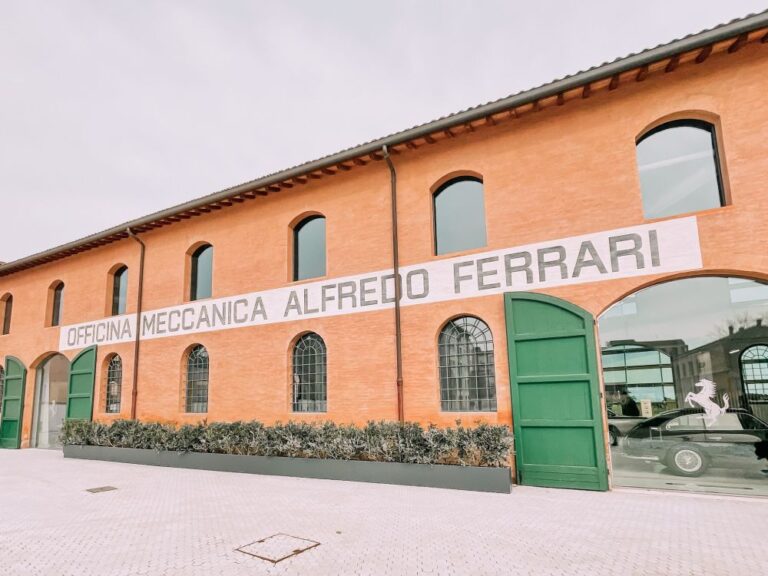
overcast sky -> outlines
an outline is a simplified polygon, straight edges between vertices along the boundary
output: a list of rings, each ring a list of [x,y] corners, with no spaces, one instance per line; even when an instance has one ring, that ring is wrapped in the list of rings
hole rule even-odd
[[[0,261],[11,261],[161,209],[548,81],[768,7],[764,1],[647,0],[632,2],[582,0],[578,2],[444,1],[279,0],[270,3],[255,0],[0,0]]]

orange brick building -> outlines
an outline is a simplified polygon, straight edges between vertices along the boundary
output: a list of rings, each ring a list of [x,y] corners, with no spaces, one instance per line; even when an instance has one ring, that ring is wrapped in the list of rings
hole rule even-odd
[[[605,476],[609,422],[603,408],[614,400],[600,367],[619,339],[608,341],[591,321],[619,302],[626,309],[641,289],[687,278],[719,278],[752,295],[746,300],[759,309],[762,283],[768,281],[768,159],[768,15],[762,13],[500,100],[205,197],[0,267],[0,356],[6,357],[2,439],[5,447],[44,445],[64,414],[107,421],[119,418],[185,422],[245,419],[356,422],[399,419],[444,425],[462,422],[514,423],[522,482],[579,486],[578,475],[557,481],[558,466],[594,468],[593,479]],[[672,376],[658,385],[624,382],[639,405],[682,404],[684,378],[669,347],[647,345],[645,350],[665,350]],[[583,432],[594,452],[579,463],[556,448]],[[558,396],[586,411],[571,418],[542,386],[551,363]],[[561,320],[548,307],[586,320],[582,330]],[[740,407],[762,402],[748,380]],[[559,366],[573,353],[569,338],[581,338],[573,366]],[[402,275],[400,306],[395,306],[394,268]],[[53,367],[49,360],[58,355],[81,362]],[[196,345],[204,348],[193,367],[188,356]],[[594,383],[568,392],[564,381]],[[533,293],[554,297],[538,301],[516,296]],[[558,418],[586,428],[557,428]],[[652,340],[647,331],[622,343]],[[524,351],[551,337],[552,347]],[[759,329],[752,346],[768,341]],[[54,382],[64,379],[68,385],[56,393]],[[751,351],[762,370],[760,348]]]

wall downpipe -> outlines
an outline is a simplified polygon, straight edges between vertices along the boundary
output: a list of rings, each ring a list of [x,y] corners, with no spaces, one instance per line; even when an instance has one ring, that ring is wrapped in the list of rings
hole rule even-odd
[[[134,354],[131,399],[131,419],[136,420],[137,404],[139,364],[141,322],[143,295],[144,265],[146,247],[144,242],[137,236],[133,232],[130,227],[126,229],[128,236],[140,244],[140,252],[139,271],[136,320],[135,330],[136,334],[134,344]]]
[[[402,341],[400,304],[402,287],[400,279],[399,266],[398,224],[397,209],[397,175],[386,144],[382,148],[382,153],[390,171],[392,226],[392,241],[393,269],[395,289],[395,300],[394,304],[395,322],[396,366],[397,408],[399,421],[404,422],[403,372],[402,361]]]

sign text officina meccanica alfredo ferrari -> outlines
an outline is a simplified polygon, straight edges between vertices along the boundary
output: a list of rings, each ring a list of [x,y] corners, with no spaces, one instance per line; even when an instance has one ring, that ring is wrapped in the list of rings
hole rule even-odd
[[[400,267],[401,307],[503,293],[636,276],[699,269],[702,265],[696,217],[678,219],[433,261]],[[322,317],[379,310],[394,307],[395,279],[391,269],[358,275],[324,280],[281,288],[195,302],[143,312],[140,324],[141,339],[151,339]],[[59,350],[80,349],[91,345],[129,342],[135,340],[136,320],[135,313],[61,327]]]

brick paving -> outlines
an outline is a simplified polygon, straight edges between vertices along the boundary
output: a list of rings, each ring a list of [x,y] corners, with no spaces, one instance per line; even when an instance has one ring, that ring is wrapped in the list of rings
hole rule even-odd
[[[768,500],[623,490],[606,493],[514,487],[511,495],[147,467],[134,465],[64,459],[59,451],[27,450],[0,450],[0,572],[7,576],[208,575],[565,575],[736,575],[768,573],[765,545]],[[275,564],[235,550],[278,533],[316,541],[320,545]],[[86,489],[113,485],[117,490],[88,493]]]

